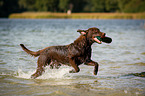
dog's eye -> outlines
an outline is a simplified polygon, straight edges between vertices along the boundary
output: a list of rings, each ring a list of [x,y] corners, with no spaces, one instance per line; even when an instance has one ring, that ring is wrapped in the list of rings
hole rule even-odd
[[[97,32],[92,32],[95,34],[97,34]]]
[[[95,34],[98,34],[100,32],[96,31],[95,30]]]

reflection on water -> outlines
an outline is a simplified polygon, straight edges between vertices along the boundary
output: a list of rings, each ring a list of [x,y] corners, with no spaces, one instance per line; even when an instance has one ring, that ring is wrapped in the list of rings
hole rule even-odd
[[[145,21],[141,20],[82,20],[60,19],[43,19],[38,20],[32,19],[33,20],[25,19],[0,19],[0,95],[45,95],[56,96],[60,95],[65,96],[94,96],[98,95],[105,96],[103,95],[117,96],[115,95],[124,96],[143,96],[145,93],[145,80],[144,76],[145,68],[145,43],[144,45],[145,37],[145,29],[140,25]],[[107,33],[107,36],[111,37],[114,41],[110,44],[93,44],[92,48],[93,50],[92,59],[100,64],[99,70],[99,74],[96,76],[93,75],[93,67],[91,66],[81,65],[80,67],[81,71],[79,73],[71,74],[68,72],[73,68],[66,66],[62,66],[58,69],[51,70],[48,66],[44,74],[38,78],[34,80],[29,78],[35,71],[37,64],[37,59],[39,58],[34,58],[25,53],[20,47],[19,44],[22,43],[26,45],[30,49],[35,51],[49,46],[60,45],[66,45],[72,43],[80,34],[76,32],[78,28],[79,29],[87,29],[90,27],[97,27],[103,32]]]

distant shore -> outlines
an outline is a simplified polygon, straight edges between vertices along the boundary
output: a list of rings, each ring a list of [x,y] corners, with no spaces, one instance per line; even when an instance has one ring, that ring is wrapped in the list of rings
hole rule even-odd
[[[26,12],[22,13],[14,13],[9,15],[9,18],[22,19],[145,19],[145,13],[73,13],[69,15],[66,13],[59,13],[43,12]]]

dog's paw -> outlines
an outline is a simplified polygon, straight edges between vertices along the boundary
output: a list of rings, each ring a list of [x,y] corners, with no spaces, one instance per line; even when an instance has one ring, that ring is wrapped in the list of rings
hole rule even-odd
[[[73,69],[68,72],[70,73],[76,73]]]
[[[36,76],[36,74],[33,74],[32,76],[31,74],[31,79],[35,79],[39,76]]]
[[[53,69],[53,67],[54,66],[50,65],[50,69]]]
[[[34,76],[29,77],[32,79],[33,79],[37,78]]]
[[[94,72],[94,75],[97,75],[97,72]]]

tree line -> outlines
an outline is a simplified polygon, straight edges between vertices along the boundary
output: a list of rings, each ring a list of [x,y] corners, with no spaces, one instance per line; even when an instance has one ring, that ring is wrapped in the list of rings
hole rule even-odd
[[[6,17],[11,13],[17,13],[26,11],[43,12],[48,12],[46,11],[53,12],[66,12],[67,10],[71,10],[73,12],[115,12],[126,13],[130,13],[145,12],[145,0],[0,0],[0,17]]]

